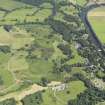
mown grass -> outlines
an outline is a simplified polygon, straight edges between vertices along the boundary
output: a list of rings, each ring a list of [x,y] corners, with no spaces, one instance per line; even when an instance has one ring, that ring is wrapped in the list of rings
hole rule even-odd
[[[89,21],[91,24],[93,28],[93,29],[95,32],[97,36],[103,44],[104,42],[105,44],[105,17],[104,19],[105,15],[104,17],[105,13],[105,10],[104,12],[105,8],[105,7],[99,7],[101,8],[97,8],[91,11],[90,13],[94,13],[92,14],[96,13],[94,14],[98,15],[98,13],[102,12],[102,14],[100,14],[100,16],[90,16],[88,13],[88,17]]]

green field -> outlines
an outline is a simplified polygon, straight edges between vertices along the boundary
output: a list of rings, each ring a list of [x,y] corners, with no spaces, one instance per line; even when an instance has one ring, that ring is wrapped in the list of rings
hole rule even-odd
[[[38,84],[42,86],[46,85],[46,87],[49,82],[54,81],[64,82],[66,77],[69,78],[69,77],[73,77],[74,74],[79,73],[83,74],[85,77],[86,73],[81,66],[80,68],[75,67],[71,69],[68,73],[65,69],[61,70],[65,64],[68,67],[74,64],[79,64],[77,63],[83,64],[85,61],[85,59],[79,55],[79,54],[76,47],[76,41],[69,41],[64,38],[65,36],[52,27],[51,21],[57,21],[62,23],[63,22],[68,25],[73,26],[74,24],[74,29],[76,29],[77,25],[77,20],[72,20],[75,15],[78,11],[75,7],[74,5],[65,5],[66,2],[69,3],[69,1],[67,0],[65,3],[61,0],[57,0],[56,4],[59,8],[56,8],[56,13],[55,17],[53,13],[54,11],[54,5],[51,0],[46,0],[42,3],[39,3],[41,0],[38,1],[33,5],[26,0],[0,0],[0,99],[2,96],[4,97],[9,94],[14,94],[19,92],[25,89],[29,86],[34,84]],[[78,95],[86,89],[86,88],[83,82],[79,80],[75,80],[67,84],[69,86],[63,91],[57,92],[56,94],[56,99],[53,91],[50,89],[46,90],[46,91],[47,92],[43,93],[43,97],[44,103],[43,101],[42,105],[49,105],[49,103],[52,103],[52,105],[61,105],[62,102],[58,101],[60,98],[60,100],[63,100],[63,104],[66,104],[67,101],[71,99],[76,99],[77,95]],[[66,20],[65,18],[65,14],[70,15],[72,15],[70,21]],[[67,48],[62,50],[58,46],[60,45],[64,45],[64,49],[67,44]],[[85,2],[84,0],[82,5],[82,0],[78,3],[82,6]],[[74,36],[69,36],[71,37],[67,38],[72,40]],[[53,101],[55,98],[57,102],[56,103]],[[47,80],[47,85],[42,82],[46,82]],[[59,28],[59,23],[58,25],[58,30]],[[52,22],[55,24],[57,23]],[[70,32],[68,35],[71,34]],[[59,99],[57,99],[57,96]],[[61,29],[62,31],[62,26]],[[66,93],[68,92],[69,94]]]
[[[80,94],[82,91],[83,93],[86,88],[83,83],[84,82],[78,81],[73,81],[67,85],[67,89],[66,89],[63,91],[55,92],[55,93],[51,90],[50,89],[45,92],[42,96],[43,96],[43,101],[42,105],[49,105],[50,102],[51,104],[52,105],[56,104],[57,105],[62,105],[60,104],[64,105],[68,103],[66,102],[69,101],[71,99],[75,99],[79,93]],[[69,92],[69,93],[66,92],[70,91]]]
[[[89,12],[88,17],[89,21],[91,24],[92,25],[93,29],[95,32],[97,36],[103,44],[104,42],[105,44],[105,7],[101,7],[97,8]]]

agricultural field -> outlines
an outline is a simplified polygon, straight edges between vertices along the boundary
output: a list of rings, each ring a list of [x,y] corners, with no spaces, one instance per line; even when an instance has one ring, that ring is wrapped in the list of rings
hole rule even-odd
[[[99,7],[95,9],[94,9],[88,13],[88,17],[89,21],[90,22],[92,27],[93,27],[93,29],[95,32],[97,36],[104,45],[105,41],[105,28],[104,30],[105,26],[105,7],[103,6],[104,7]]]

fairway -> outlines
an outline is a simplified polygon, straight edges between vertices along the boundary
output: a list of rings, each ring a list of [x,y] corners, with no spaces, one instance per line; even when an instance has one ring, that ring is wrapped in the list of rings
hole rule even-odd
[[[91,24],[93,28],[93,29],[95,32],[100,41],[104,44],[105,42],[105,7],[99,7],[95,9],[94,9],[88,13],[88,17],[89,21]]]
[[[55,92],[50,89],[43,93],[43,103],[40,105],[49,105],[49,103],[52,103],[50,105],[55,105],[53,104],[59,105],[63,104],[62,105],[68,104],[66,102],[70,99],[74,99],[78,96],[77,95],[85,91],[86,87],[85,87],[83,82],[81,81],[74,81],[70,82],[68,85],[67,83],[67,88],[66,89],[62,91],[58,91],[57,93],[57,91]]]

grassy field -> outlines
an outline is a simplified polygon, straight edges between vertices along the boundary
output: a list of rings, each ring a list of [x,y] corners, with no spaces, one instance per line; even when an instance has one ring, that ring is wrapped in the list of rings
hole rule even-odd
[[[5,14],[5,12],[4,11],[0,11],[0,18],[2,19]]]
[[[52,11],[53,5],[47,0],[39,6],[34,6],[23,2],[19,2],[15,0],[0,0],[0,9],[1,7],[0,14],[0,50],[1,48],[0,57],[0,77],[1,77],[3,81],[3,85],[0,85],[0,93],[3,93],[1,94],[8,92],[15,91],[23,86],[25,88],[26,85],[29,85],[33,83],[40,83],[40,82],[43,77],[49,80],[50,81],[64,81],[65,76],[71,76],[77,72],[82,73],[82,69],[78,68],[74,70],[69,74],[65,71],[58,74],[59,73],[54,73],[55,62],[57,62],[59,67],[59,65],[63,59],[67,58],[67,55],[62,52],[63,51],[58,48],[58,45],[65,42],[66,43],[70,43],[65,41],[64,40],[61,34],[55,31],[45,20],[47,20],[51,15],[52,17]],[[57,14],[54,19],[56,20],[60,20],[64,22],[64,15],[62,12],[69,14],[74,15],[77,11],[73,5],[71,7],[65,5],[63,6],[59,7],[57,11]],[[70,83],[70,90],[74,89],[73,92],[74,92],[75,89],[78,90],[74,93],[70,93],[72,94],[65,96],[65,103],[69,97],[74,98],[72,99],[76,98],[76,95],[85,90],[85,87],[83,83],[79,81],[75,81],[77,82]],[[74,58],[65,63],[69,65],[79,63],[83,63],[84,59],[79,55],[76,48],[75,49],[75,44],[71,44],[69,48],[73,50],[72,51]],[[62,100],[61,94],[66,94],[67,89],[65,91],[61,93],[57,93],[57,96],[61,98]],[[74,88],[75,87],[76,83],[78,85],[80,89]],[[46,99],[50,93],[46,94],[45,92]],[[2,46],[6,51],[2,52]],[[57,3],[61,2],[63,0],[58,0]],[[6,48],[5,49],[6,46],[9,50],[8,52]],[[45,103],[42,105],[46,105],[49,103]],[[9,31],[8,27],[10,27]],[[1,90],[5,90],[3,91],[1,92]],[[56,104],[59,105],[59,103]]]
[[[105,43],[105,7],[101,7],[97,8],[89,12],[88,15],[89,22],[90,22],[95,32],[102,43]]]
[[[63,105],[67,104],[67,100],[68,101],[71,99],[75,99],[77,96],[79,94],[85,90],[86,88],[84,85],[84,83],[80,81],[73,81],[68,84],[67,85],[67,89],[63,90],[64,91],[55,92],[50,89],[45,92],[44,92],[42,96],[43,96],[43,101],[42,105],[49,105],[50,102],[52,104],[50,105],[55,105],[53,104],[59,105]]]

